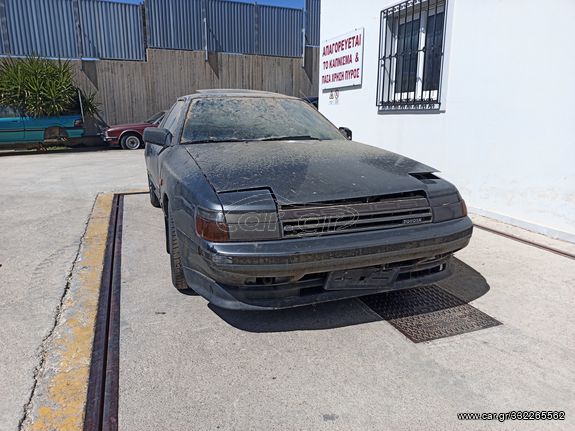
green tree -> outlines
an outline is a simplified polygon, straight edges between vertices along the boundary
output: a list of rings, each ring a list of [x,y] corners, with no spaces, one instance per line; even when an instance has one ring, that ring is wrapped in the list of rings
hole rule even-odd
[[[74,84],[72,67],[68,61],[56,61],[33,57],[18,59],[9,57],[0,59],[0,105],[7,105],[16,107],[29,116],[55,116],[73,112],[79,112],[80,108],[79,97],[82,97],[82,107],[85,114],[96,114],[99,106],[95,99],[95,93],[86,94],[78,89]]]

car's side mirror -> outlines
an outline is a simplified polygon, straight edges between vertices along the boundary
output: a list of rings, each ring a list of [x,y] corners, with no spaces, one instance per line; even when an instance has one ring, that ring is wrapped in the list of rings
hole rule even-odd
[[[351,140],[352,140],[352,132],[349,128],[345,127],[339,127],[339,130],[340,132],[346,139]]]
[[[149,127],[144,130],[143,138],[144,142],[165,147],[171,145],[172,135],[170,131],[166,129],[162,128]]]

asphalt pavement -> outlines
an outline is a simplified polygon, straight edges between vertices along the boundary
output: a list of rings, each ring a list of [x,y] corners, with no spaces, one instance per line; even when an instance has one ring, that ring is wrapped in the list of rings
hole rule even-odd
[[[565,410],[568,420],[575,414],[574,319],[572,312],[574,300],[575,261],[477,229],[469,247],[456,255],[462,261],[454,278],[438,285],[500,321],[502,325],[428,342],[415,344],[357,299],[273,312],[243,312],[223,310],[208,304],[202,297],[181,294],[171,285],[168,255],[164,248],[162,211],[151,207],[145,195],[125,197],[121,317],[119,422],[122,430],[386,430],[515,429],[572,429],[573,422],[465,422],[457,419],[457,412],[505,412],[513,410]]]
[[[125,196],[121,307],[119,430],[327,430],[574,429],[575,404],[575,314],[575,261],[477,228],[468,248],[458,253],[456,276],[436,287],[502,324],[416,344],[400,332],[398,322],[387,321],[358,299],[274,312],[232,312],[209,305],[202,297],[180,293],[171,285],[168,255],[165,251],[162,212],[150,206],[146,195]],[[143,151],[100,151],[76,153],[0,156],[0,204],[0,370],[0,430],[17,430],[29,403],[53,329],[75,265],[95,196],[101,192],[139,190],[147,187]],[[566,421],[458,421],[456,413],[502,413],[517,410],[566,411]],[[521,237],[573,252],[574,246],[475,216],[481,223]],[[461,323],[454,317],[449,324]]]
[[[0,430],[17,430],[35,384],[37,370],[45,353],[43,349],[44,341],[53,329],[60,305],[96,195],[101,192],[147,187],[143,151],[130,152],[115,150],[91,152],[68,152],[61,154],[41,154],[25,153],[21,155],[3,154],[0,158],[0,207],[0,348]]]

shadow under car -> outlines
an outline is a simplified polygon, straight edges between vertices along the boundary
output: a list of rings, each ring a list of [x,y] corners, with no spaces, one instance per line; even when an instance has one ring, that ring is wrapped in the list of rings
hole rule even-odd
[[[335,301],[287,309],[268,311],[241,311],[222,309],[209,303],[209,308],[223,320],[230,325],[241,330],[258,333],[294,331],[299,330],[317,330],[337,328],[367,323],[377,321],[388,320],[385,316],[379,315],[367,306],[361,297],[352,299]],[[470,266],[457,259],[453,259],[453,275],[449,278],[429,287],[435,290],[439,289],[447,295],[455,297],[455,301],[444,301],[432,303],[423,309],[410,301],[418,301],[414,296],[400,294],[411,289],[380,293],[364,297],[377,300],[390,302],[394,309],[401,309],[399,318],[433,311],[437,311],[455,304],[468,303],[489,292],[490,286],[482,275]],[[395,314],[389,318],[398,318]]]

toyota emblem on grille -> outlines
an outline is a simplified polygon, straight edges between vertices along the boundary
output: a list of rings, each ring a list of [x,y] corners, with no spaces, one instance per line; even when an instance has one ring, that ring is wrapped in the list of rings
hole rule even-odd
[[[412,218],[408,219],[403,219],[402,222],[404,224],[418,224],[423,222],[423,219],[421,218]]]

